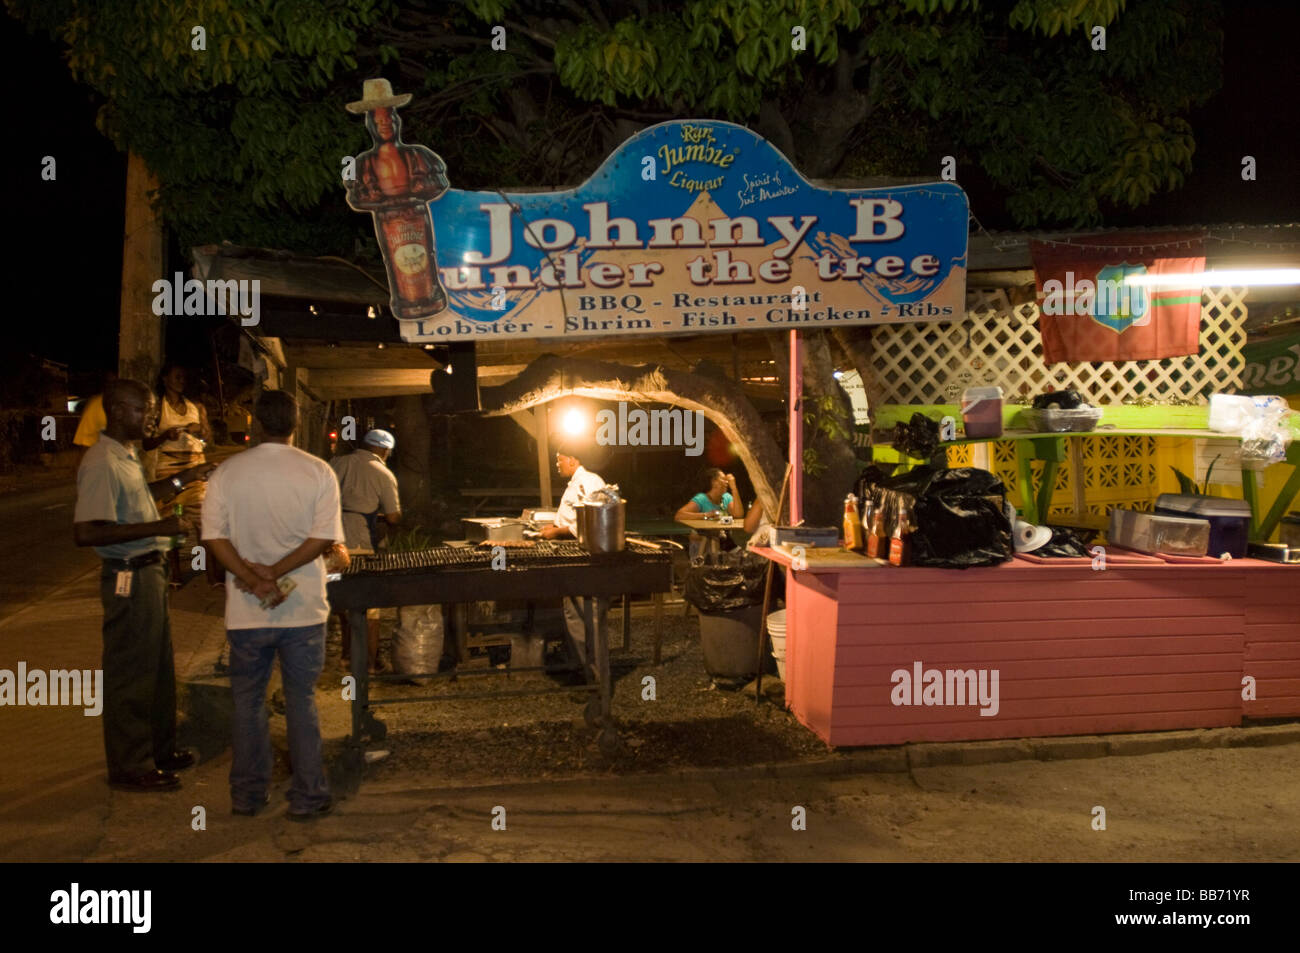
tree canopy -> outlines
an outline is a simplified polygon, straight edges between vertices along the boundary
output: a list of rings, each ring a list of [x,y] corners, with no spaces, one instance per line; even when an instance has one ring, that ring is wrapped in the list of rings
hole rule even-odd
[[[943,156],[955,157],[957,180],[975,167],[1005,195],[1008,210],[1021,226],[1099,225],[1109,210],[1137,207],[1183,182],[1195,146],[1187,114],[1219,88],[1222,43],[1215,0],[532,0],[467,0],[460,4],[407,0],[5,0],[11,15],[65,43],[70,71],[102,99],[99,128],[118,145],[142,156],[161,180],[160,209],[184,246],[221,240],[325,254],[373,253],[370,223],[346,208],[339,177],[343,157],[368,147],[364,126],[341,107],[359,96],[363,79],[382,75],[416,98],[404,111],[406,140],[426,144],[446,158],[453,185],[466,188],[577,184],[594,170],[614,146],[645,125],[673,118],[718,118],[749,125],[775,142],[808,177],[938,175]]]

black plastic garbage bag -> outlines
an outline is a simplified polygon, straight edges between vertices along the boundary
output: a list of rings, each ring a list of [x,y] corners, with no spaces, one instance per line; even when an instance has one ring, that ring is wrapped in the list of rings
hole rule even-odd
[[[1013,558],[1014,550],[1010,524],[1004,511],[1005,487],[993,473],[977,468],[939,469],[923,466],[884,480],[883,489],[905,493],[913,498],[912,563],[918,566],[964,568],[997,564]]]
[[[768,559],[740,549],[718,555],[713,562],[687,569],[684,590],[684,599],[702,613],[718,613],[762,604]]]
[[[1058,558],[1070,558],[1087,557],[1091,555],[1086,545],[1095,533],[1088,531],[1081,532],[1062,527],[1049,527],[1052,531],[1053,535],[1051,540],[1043,546],[1032,552],[1036,556]]]
[[[878,464],[870,464],[861,471],[855,484],[854,493],[857,498],[860,510],[863,503],[867,499],[873,487],[878,487],[888,480],[896,465],[890,464],[883,467]]]
[[[939,423],[916,411],[912,416],[909,422],[896,425],[892,441],[893,447],[899,452],[918,459],[931,459],[937,451],[939,440]]]
[[[1069,389],[1062,391],[1050,391],[1035,396],[1032,401],[1033,409],[1053,409],[1072,410],[1077,409],[1084,404],[1083,398],[1076,389]]]

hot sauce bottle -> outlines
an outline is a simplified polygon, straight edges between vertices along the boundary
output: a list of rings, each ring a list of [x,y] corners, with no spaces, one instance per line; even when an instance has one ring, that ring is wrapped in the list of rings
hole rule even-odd
[[[848,494],[845,499],[843,517],[844,545],[849,550],[861,552],[865,545],[865,541],[862,526],[857,507],[857,497],[853,494]]]
[[[876,558],[884,558],[887,554],[887,544],[884,527],[884,515],[885,507],[883,501],[874,507],[871,526],[867,542],[866,552],[869,557]]]
[[[865,553],[869,544],[876,506],[869,495],[863,499],[863,509],[861,521],[861,527],[863,535],[863,546],[861,552]]]
[[[912,529],[910,518],[910,513],[906,504],[902,503],[899,507],[898,518],[895,525],[889,547],[889,561],[891,565],[898,566],[910,565],[911,560],[911,546],[910,537]]]

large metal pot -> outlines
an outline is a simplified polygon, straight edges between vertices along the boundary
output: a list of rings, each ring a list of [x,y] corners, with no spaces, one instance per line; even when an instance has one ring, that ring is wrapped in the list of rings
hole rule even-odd
[[[625,521],[626,501],[621,499],[616,502],[588,502],[576,508],[579,540],[582,546],[593,553],[621,552],[625,547]]]

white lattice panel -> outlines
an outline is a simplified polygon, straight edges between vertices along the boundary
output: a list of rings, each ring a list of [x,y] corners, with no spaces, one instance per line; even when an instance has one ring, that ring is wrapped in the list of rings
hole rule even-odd
[[[1242,298],[1246,289],[1216,288],[1203,293],[1199,353],[1161,360],[1044,365],[1036,302],[1011,306],[1004,290],[976,288],[969,293],[967,319],[961,322],[884,325],[873,330],[874,367],[886,404],[957,403],[964,388],[973,384],[999,384],[1010,402],[1022,402],[1047,389],[1075,388],[1095,404],[1115,404],[1146,398],[1162,403],[1176,399],[1207,404],[1209,393],[1232,389],[1239,385],[1247,310]]]

